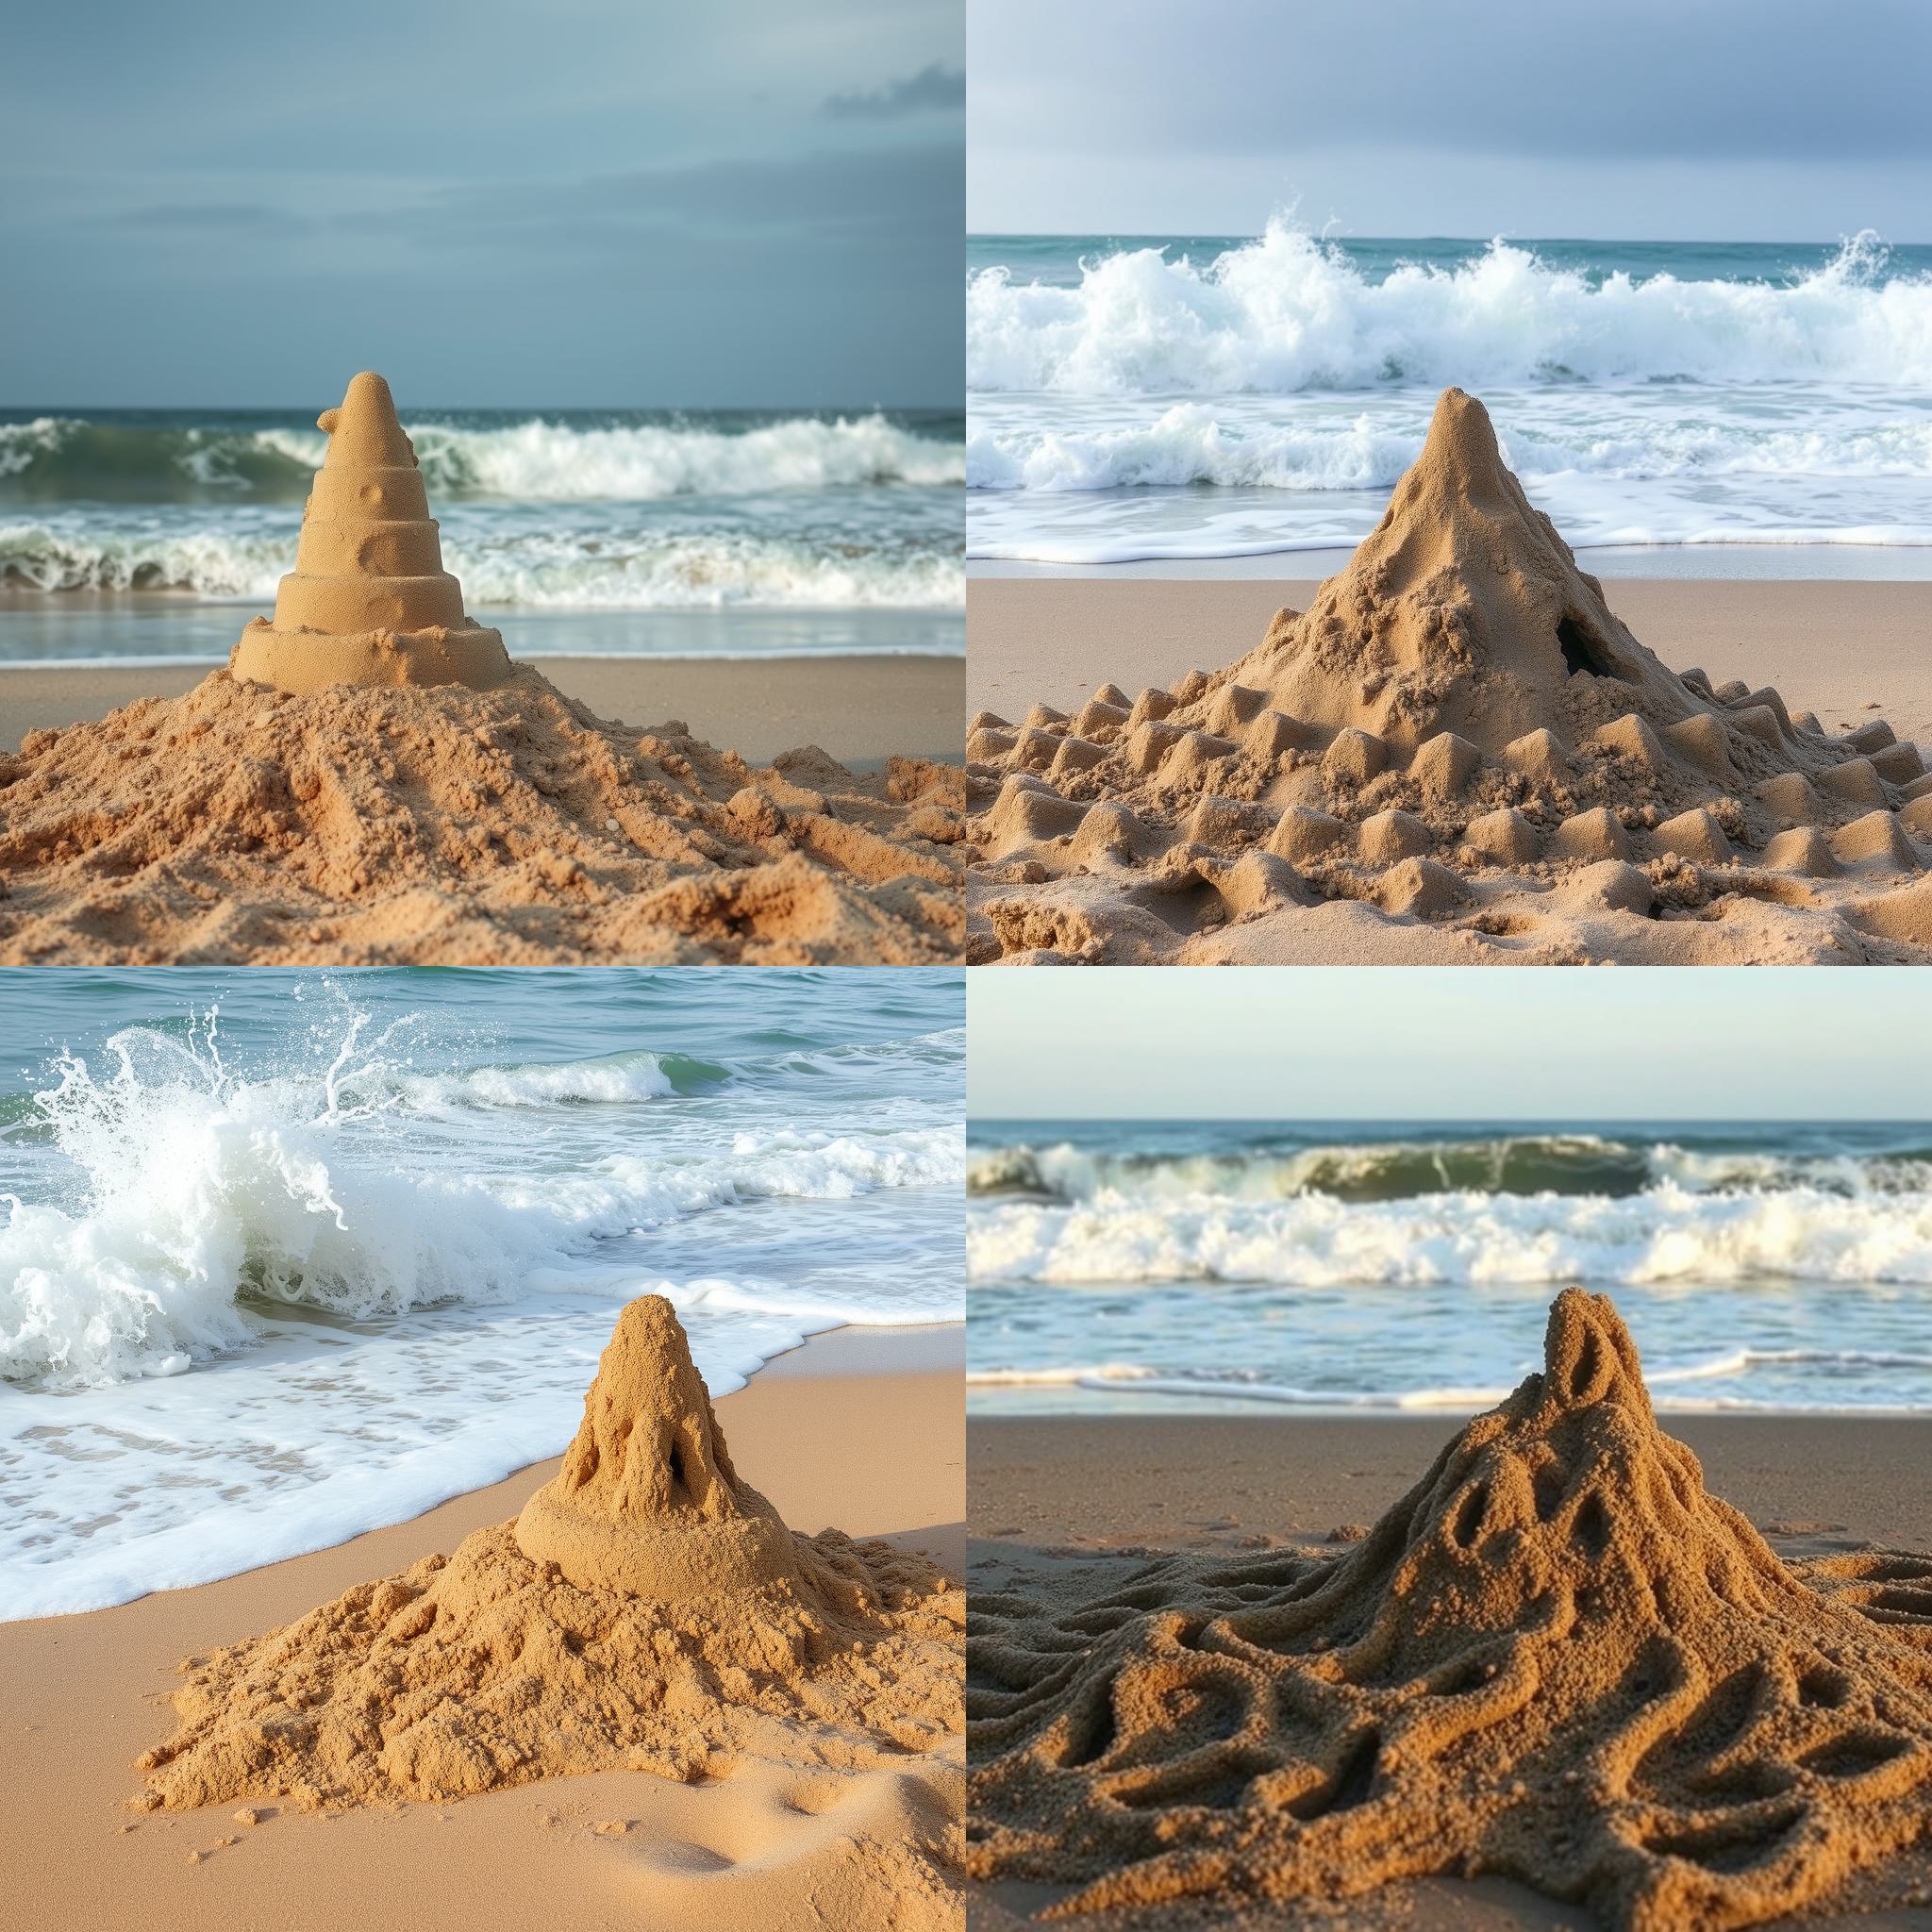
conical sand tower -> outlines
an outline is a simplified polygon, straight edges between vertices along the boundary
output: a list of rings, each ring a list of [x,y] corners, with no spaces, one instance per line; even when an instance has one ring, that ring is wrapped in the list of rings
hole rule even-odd
[[[968,1645],[976,1875],[1088,1880],[1055,1914],[1173,1904],[1209,1893],[1330,1902],[1421,1875],[1507,1874],[1641,1932],[1749,1926],[1785,1916],[1932,1833],[1932,1559],[1887,1551],[1787,1567],[1737,1510],[1707,1492],[1695,1456],[1657,1428],[1631,1340],[1608,1299],[1571,1289],[1551,1308],[1543,1370],[1455,1437],[1420,1482],[1344,1557],[1175,1557],[1138,1572],[1115,1597],[1041,1605],[1014,1592],[975,1612]]]
[[[516,1542],[533,1562],[553,1562],[577,1586],[664,1600],[742,1588],[797,1574],[793,1539],[771,1504],[736,1474],[683,1331],[668,1300],[647,1295],[625,1306],[586,1399],[584,1420],[556,1478],[531,1497],[516,1522]]]
[[[274,620],[253,620],[230,657],[231,675],[299,694],[337,684],[380,686],[459,684],[484,690],[505,681],[511,668],[499,632],[474,625],[465,613],[460,584],[442,568],[439,537],[412,445],[399,425],[388,386],[381,376],[366,371],[352,377],[341,408],[324,412],[317,424],[331,439],[306,507],[295,572],[281,579]]]

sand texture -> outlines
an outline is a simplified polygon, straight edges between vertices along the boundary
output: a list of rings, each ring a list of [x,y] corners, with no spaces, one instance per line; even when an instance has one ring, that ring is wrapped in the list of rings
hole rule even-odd
[[[385,686],[458,684],[483,690],[503,682],[511,669],[500,632],[475,624],[464,612],[461,587],[442,567],[438,525],[429,515],[425,488],[412,445],[400,425],[387,383],[372,371],[352,377],[341,408],[324,411],[317,424],[330,441],[304,513],[295,572],[281,579],[274,618],[252,621],[230,658],[236,677],[303,694],[341,683]]]
[[[356,1806],[311,1812],[271,1801],[130,1812],[131,1761],[169,1731],[177,1664],[290,1623],[369,1578],[387,1576],[509,1519],[560,1467],[557,1458],[332,1549],[96,1612],[0,1624],[0,1724],[13,1746],[0,1759],[0,1796],[11,1839],[32,1854],[8,1861],[8,1924],[46,1932],[147,1932],[169,1925],[216,1932],[339,1932],[345,1925],[408,1926],[423,1932],[523,1932],[550,1924],[609,1932],[662,1925],[708,1932],[827,1924],[924,1930],[933,1918],[887,1846],[958,1826],[964,1738],[955,1730],[940,1752],[890,1753],[876,1770],[799,1760],[814,1733],[775,1725],[735,1763],[690,1784],[625,1769],[500,1788],[456,1803]],[[838,1329],[779,1357],[715,1407],[738,1467],[752,1472],[789,1523],[811,1531],[832,1523],[958,1569],[963,1557],[961,1329]]]
[[[1165,1557],[1098,1599],[1052,1592],[975,1594],[968,1653],[974,1875],[1078,1885],[1053,1915],[1243,1896],[1259,1901],[1334,1901],[1430,1875],[1503,1875],[1641,1932],[1761,1924],[1809,1906],[1927,1837],[1932,1809],[1932,1558],[1881,1551],[1785,1565],[1740,1513],[1706,1492],[1697,1458],[1657,1427],[1629,1338],[1607,1300],[1571,1290],[1551,1309],[1544,1370],[1458,1434],[1409,1494],[1338,1553]]]
[[[1791,963],[1932,961],[1932,896],[1920,841],[1932,844],[1932,786],[1916,749],[1875,715],[1843,735],[1788,707],[1777,690],[1669,670],[1633,636],[1505,466],[1481,404],[1453,389],[1441,399],[1425,447],[1346,570],[1321,587],[1308,612],[1281,611],[1258,647],[1235,663],[1132,696],[1108,682],[1071,716],[1041,703],[1018,723],[982,713],[968,733],[973,962]]]
[[[810,747],[758,770],[691,737],[681,721],[641,732],[599,718],[525,666],[493,689],[336,687],[299,696],[212,673],[183,698],[146,700],[63,731],[30,732],[14,757],[0,756],[0,963],[942,963],[959,958],[963,921],[958,854],[959,774],[921,760],[892,759],[883,774],[859,777]]]
[[[790,1533],[768,1503],[740,1482],[670,1305],[649,1296],[626,1307],[587,1400],[584,1430],[539,1501],[566,1505],[575,1533],[533,1557],[530,1516],[475,1532],[454,1553],[349,1591],[280,1630],[188,1661],[175,1701],[178,1730],[142,1757],[146,1811],[233,1804],[319,1809],[405,1802],[444,1802],[551,1779],[628,1769],[687,1783],[735,1769],[747,1756],[778,1770],[891,1774],[891,1829],[849,1843],[908,1925],[943,1926],[957,1918],[960,1788],[944,1752],[960,1728],[962,1592],[930,1561],[884,1542]],[[783,1544],[741,1567],[736,1529],[750,1522]],[[639,1597],[620,1586],[628,1572],[670,1593]]]

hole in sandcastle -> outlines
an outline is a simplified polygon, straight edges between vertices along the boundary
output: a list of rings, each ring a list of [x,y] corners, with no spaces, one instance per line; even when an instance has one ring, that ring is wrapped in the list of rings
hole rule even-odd
[[[1796,1682],[1800,1705],[1810,1707],[1832,1709],[1842,1707],[1850,1698],[1852,1687],[1851,1681],[1843,1673],[1825,1665],[1814,1665],[1801,1672]]]
[[[1478,1482],[1466,1492],[1457,1510],[1452,1532],[1456,1542],[1466,1551],[1474,1548],[1481,1533],[1489,1498],[1487,1482]]]
[[[1571,1395],[1580,1401],[1590,1394],[1598,1378],[1602,1361],[1602,1342],[1597,1331],[1592,1326],[1587,1332],[1571,1373],[1569,1386]]]
[[[1573,1534],[1577,1543],[1592,1560],[1600,1559],[1607,1551],[1610,1541],[1610,1524],[1600,1494],[1591,1491],[1578,1509],[1573,1526]]]
[[[1558,622],[1556,636],[1567,669],[1572,675],[1579,672],[1591,676],[1613,677],[1618,675],[1614,665],[1591,635],[1567,612]]]

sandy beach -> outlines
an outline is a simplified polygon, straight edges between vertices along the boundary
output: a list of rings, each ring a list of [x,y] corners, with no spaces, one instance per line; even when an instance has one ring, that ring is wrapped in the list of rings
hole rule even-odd
[[[894,754],[957,761],[959,756],[958,714],[965,665],[953,658],[856,656],[768,659],[544,658],[538,667],[565,692],[603,717],[641,725],[681,718],[701,740],[738,750],[750,763],[765,763],[781,752],[812,742],[855,770],[878,765]],[[0,666],[0,750],[13,751],[29,730],[63,728],[144,697],[177,698],[202,681],[210,667],[129,664],[112,667]]]
[[[1813,710],[1826,725],[1850,729],[1877,705],[1901,738],[1932,745],[1932,662],[1924,647],[1932,631],[1932,583],[1606,577],[1602,581],[1610,609],[1669,664],[1702,666],[1714,680],[1777,686],[1793,710]],[[1170,686],[1196,668],[1209,670],[1236,659],[1257,643],[1279,608],[1307,609],[1319,586],[1315,579],[1134,578],[975,578],[968,589],[972,644],[967,675],[966,715],[987,709],[1018,718],[1036,701],[1074,712],[1108,678],[1130,691]]]
[[[228,1805],[184,1815],[125,1808],[140,1781],[132,1761],[164,1733],[175,1661],[272,1628],[352,1585],[385,1574],[511,1515],[558,1466],[550,1462],[331,1550],[96,1613],[0,1625],[0,1707],[9,1740],[3,1797],[16,1842],[37,1848],[9,1874],[9,1913],[42,1932],[114,1932],[166,1924],[231,1928],[335,1928],[358,1922],[507,1932],[555,1920],[559,1897],[572,1900],[570,1924],[619,1928],[668,1924],[725,1928],[894,1922],[854,1874],[849,1840],[931,1826],[958,1786],[958,1742],[891,1772],[812,1776],[747,1760],[741,1774],[682,1786],[639,1772],[550,1780],[462,1802],[298,1816],[266,1806],[259,1824],[238,1824]],[[961,1329],[837,1330],[777,1360],[717,1408],[736,1458],[797,1531],[830,1526],[924,1551],[957,1575],[964,1553]]]
[[[1439,397],[1426,441],[1346,566],[1313,589],[1249,583],[1049,587],[1017,581],[974,585],[974,682],[992,702],[968,718],[967,756],[974,820],[970,963],[1756,964],[1924,963],[1932,957],[1932,903],[1924,888],[1932,784],[1917,741],[1928,729],[1927,682],[1911,664],[1926,596],[1915,584],[1715,585],[1602,583],[1508,469],[1481,400],[1453,387]],[[1074,622],[1062,616],[1084,595],[1098,607]]]
[[[969,1432],[969,1586],[975,1595],[1063,1589],[1096,1598],[1168,1551],[1241,1559],[1357,1534],[1407,1491],[1459,1424],[1456,1419],[1228,1414],[1024,1418],[974,1416]],[[1701,1458],[1708,1491],[1732,1503],[1786,1560],[1890,1547],[1932,1549],[1932,1495],[1918,1475],[1932,1449],[1932,1422],[1923,1418],[1668,1416],[1664,1425]],[[1338,1907],[1184,1907],[1182,1923],[1206,1927],[1417,1926],[1487,1932],[1536,1927],[1589,1932],[1600,1923],[1587,1910],[1558,1905],[1514,1882],[1493,1877],[1404,1884]],[[1812,1911],[1779,1924],[1893,1932],[1932,1923],[1932,1865],[1907,1866],[1917,1898],[1865,1913]],[[1016,1879],[976,1890],[971,1923],[989,1928],[1016,1926],[1066,1891]],[[1107,1910],[1081,1920],[1095,1932],[1150,1923],[1146,1914]]]

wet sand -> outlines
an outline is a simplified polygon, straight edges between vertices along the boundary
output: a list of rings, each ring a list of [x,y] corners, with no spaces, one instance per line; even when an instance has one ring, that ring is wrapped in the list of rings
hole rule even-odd
[[[1717,684],[1738,677],[1755,689],[1774,684],[1794,710],[1811,709],[1833,731],[1853,727],[1878,708],[1901,738],[1932,744],[1932,582],[1682,580],[1604,578],[1606,600],[1641,641],[1674,670],[1700,665]],[[1036,701],[1072,711],[1108,679],[1131,692],[1150,685],[1166,687],[1192,668],[1215,671],[1257,646],[1278,608],[1307,608],[1317,587],[1312,579],[1234,580],[1004,578],[973,580],[968,590],[970,649],[966,698],[967,717],[986,708],[1017,722]]]
[[[0,1801],[17,1854],[8,1860],[7,1922],[44,1932],[128,1932],[175,1924],[228,1932],[337,1932],[343,1924],[408,1925],[422,1932],[524,1932],[528,1926],[737,1928],[812,1924],[811,1896],[838,1897],[842,1835],[866,1820],[790,1807],[787,1785],[749,1764],[742,1775],[691,1787],[631,1772],[544,1782],[460,1803],[235,1822],[227,1806],[192,1814],[137,1814],[124,1805],[140,1785],[132,1759],[169,1729],[164,1703],[177,1659],[275,1627],[358,1582],[377,1578],[509,1516],[558,1468],[554,1460],[335,1548],[207,1585],[83,1615],[0,1624]],[[735,1459],[799,1531],[834,1526],[922,1549],[957,1573],[964,1553],[962,1327],[836,1331],[774,1362],[717,1407]],[[628,1824],[621,1835],[599,1835],[596,1824]]]

